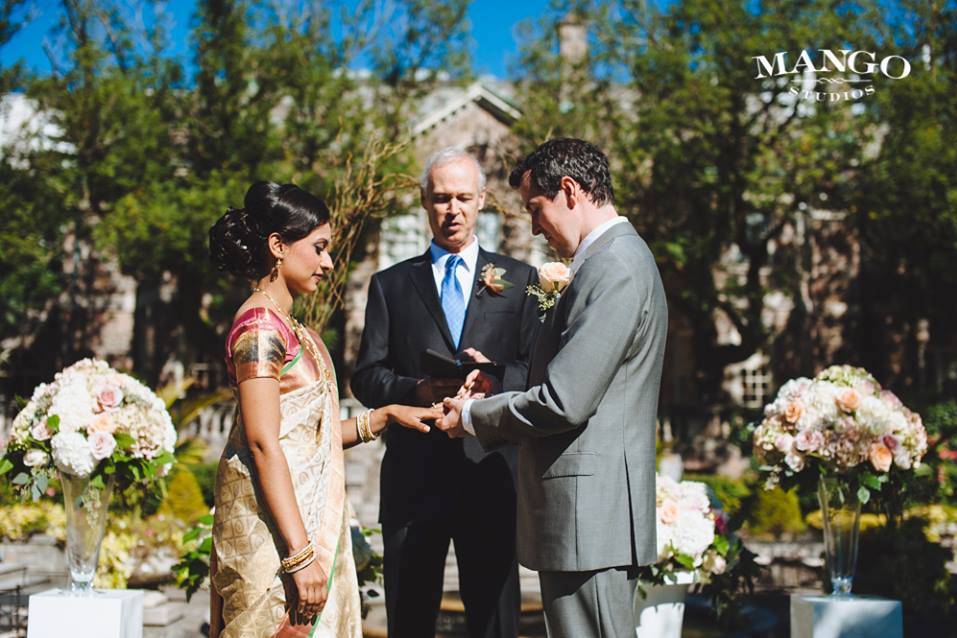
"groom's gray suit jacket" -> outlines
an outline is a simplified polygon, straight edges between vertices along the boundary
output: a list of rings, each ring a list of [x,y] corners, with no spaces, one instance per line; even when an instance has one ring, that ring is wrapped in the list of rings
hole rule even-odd
[[[539,333],[530,366],[529,391],[504,393],[471,404],[472,425],[484,446],[507,440],[519,442],[518,513],[518,558],[523,565],[537,571],[587,571],[648,564],[656,561],[655,424],[668,318],[664,288],[652,252],[628,222],[612,226],[584,251],[584,260]]]

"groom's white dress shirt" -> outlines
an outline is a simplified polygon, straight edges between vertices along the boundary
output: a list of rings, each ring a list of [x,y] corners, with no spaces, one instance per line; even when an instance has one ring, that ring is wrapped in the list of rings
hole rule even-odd
[[[570,270],[573,277],[582,264],[584,260],[583,256],[588,247],[612,227],[620,223],[627,223],[628,219],[620,215],[601,224],[591,231],[580,243],[574,254]],[[475,431],[472,424],[471,415],[471,405],[475,399],[469,399],[463,405],[461,417],[462,425],[466,432],[475,437]]]

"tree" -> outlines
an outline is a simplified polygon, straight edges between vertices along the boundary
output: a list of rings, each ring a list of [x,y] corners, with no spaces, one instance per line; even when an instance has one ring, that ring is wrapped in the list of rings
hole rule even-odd
[[[861,310],[855,346],[873,372],[897,388],[928,397],[953,394],[954,382],[948,375],[957,360],[957,331],[953,318],[957,311],[957,272],[954,268],[957,238],[957,105],[953,99],[957,86],[957,8],[955,2],[928,3],[907,0],[871,7],[867,19],[874,27],[870,34],[874,47],[903,56],[912,62],[912,73],[889,90],[878,91],[865,116],[870,126],[882,130],[879,151],[865,162],[852,209],[862,238]]]
[[[809,276],[803,254],[794,233],[810,210],[824,206],[839,210],[846,206],[848,182],[864,146],[851,107],[845,103],[810,107],[789,93],[790,81],[756,80],[753,55],[815,48],[822,32],[835,41],[853,39],[858,23],[842,2],[803,2],[728,3],[713,0],[683,0],[662,6],[636,1],[580,3],[570,8],[590,27],[588,55],[580,60],[562,60],[554,50],[556,27],[564,11],[533,32],[539,35],[525,51],[521,71],[522,100],[528,116],[522,135],[532,143],[550,135],[581,135],[595,140],[606,149],[613,163],[618,209],[631,217],[656,254],[668,289],[673,318],[691,325],[695,385],[679,389],[703,409],[725,402],[720,389],[725,367],[771,346],[772,332],[765,319],[769,292],[779,291],[792,302],[792,334],[808,335],[810,316],[801,283]],[[814,371],[813,344],[805,343],[780,360],[783,374]],[[720,344],[715,326],[716,317],[724,316],[739,337]]]

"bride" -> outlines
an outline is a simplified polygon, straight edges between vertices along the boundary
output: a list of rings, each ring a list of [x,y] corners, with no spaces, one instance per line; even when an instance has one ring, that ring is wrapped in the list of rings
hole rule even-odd
[[[337,383],[329,354],[319,336],[289,315],[294,296],[311,293],[334,266],[328,252],[333,237],[325,202],[294,185],[256,182],[247,190],[244,208],[228,210],[210,230],[210,252],[219,268],[255,282],[252,292],[236,313],[226,343],[227,370],[238,395],[238,416],[220,461],[216,482],[211,575],[212,637],[361,637],[360,603],[349,526],[350,516],[344,481],[343,448],[375,439],[390,421],[426,433],[430,428],[422,421],[441,417],[441,409],[391,405],[364,413],[347,421],[340,421]]]

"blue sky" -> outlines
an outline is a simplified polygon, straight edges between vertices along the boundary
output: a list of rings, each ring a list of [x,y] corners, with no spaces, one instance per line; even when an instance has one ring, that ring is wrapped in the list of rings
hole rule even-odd
[[[510,62],[515,59],[518,49],[515,34],[516,24],[523,19],[534,18],[548,11],[549,0],[504,1],[500,0],[473,0],[467,15],[472,28],[472,50],[473,70],[478,74],[490,74],[502,77],[507,75]],[[59,18],[60,12],[57,0],[36,0],[31,18],[12,40],[0,50],[0,59],[3,67],[22,59],[33,70],[40,73],[49,73],[50,65],[43,48],[43,42]],[[182,55],[186,52],[190,20],[195,4],[194,0],[172,0],[166,4],[172,13],[173,25],[173,55]]]

